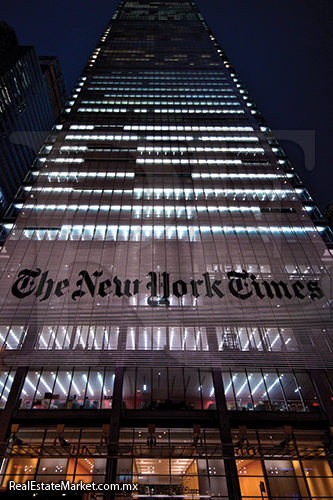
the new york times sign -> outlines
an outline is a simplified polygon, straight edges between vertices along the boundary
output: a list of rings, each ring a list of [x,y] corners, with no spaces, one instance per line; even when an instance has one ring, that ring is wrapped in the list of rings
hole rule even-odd
[[[307,280],[273,281],[260,280],[253,274],[249,274],[245,269],[241,272],[231,271],[226,274],[227,280],[222,281],[211,277],[208,272],[203,273],[199,279],[192,279],[187,282],[180,279],[173,281],[167,271],[159,274],[153,271],[149,272],[145,281],[137,279],[132,281],[128,279],[122,280],[117,276],[105,278],[103,271],[96,271],[91,274],[86,270],[80,271],[74,287],[67,279],[56,281],[49,275],[49,271],[42,272],[39,268],[35,270],[24,269],[20,271],[11,289],[13,295],[19,300],[33,295],[41,302],[48,300],[51,296],[59,298],[69,293],[72,300],[76,301],[85,297],[97,297],[104,298],[111,295],[119,299],[133,297],[148,290],[150,295],[147,301],[150,306],[170,305],[170,297],[181,298],[189,294],[198,300],[199,296],[217,300],[222,300],[228,294],[244,302],[255,297],[262,300],[297,299],[303,300],[307,298],[314,300],[320,300],[324,295],[317,281]]]

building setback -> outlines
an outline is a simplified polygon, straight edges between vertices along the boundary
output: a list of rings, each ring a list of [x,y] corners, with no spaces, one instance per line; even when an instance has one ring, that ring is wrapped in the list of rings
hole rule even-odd
[[[333,498],[332,457],[333,400],[333,336],[331,313],[332,257],[329,247],[332,236],[316,206],[193,1],[162,1],[121,1],[31,168],[29,178],[18,194],[19,216],[2,228],[8,233],[0,254],[1,278],[0,336],[2,349],[0,444],[2,457],[1,482],[4,491],[11,481],[61,482],[120,485],[120,491],[98,492],[97,498],[123,498],[123,484],[132,485],[132,497],[218,499]]]
[[[4,215],[22,182],[47,134],[50,130],[65,101],[65,84],[58,59],[54,57],[41,57],[40,62],[34,47],[20,46],[14,30],[6,22],[0,21],[0,167],[0,216]],[[8,216],[17,214],[17,209],[11,207]]]

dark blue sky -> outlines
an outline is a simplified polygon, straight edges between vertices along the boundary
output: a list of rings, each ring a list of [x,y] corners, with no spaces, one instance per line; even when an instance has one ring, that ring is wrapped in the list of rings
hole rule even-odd
[[[333,105],[333,3],[329,0],[251,0],[196,0],[205,18],[270,127],[278,132],[280,142],[315,200],[323,212],[333,197],[333,167],[332,163],[333,131],[332,119]],[[59,0],[55,2],[15,0],[6,3],[2,0],[0,18],[15,28],[20,45],[35,45],[38,55],[58,55],[67,83],[67,91],[71,90],[107,23],[118,4],[118,0],[100,0],[96,2],[85,0]]]

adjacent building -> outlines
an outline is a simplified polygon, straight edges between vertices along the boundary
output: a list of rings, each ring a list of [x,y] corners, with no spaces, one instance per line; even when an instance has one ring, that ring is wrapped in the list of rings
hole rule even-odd
[[[5,225],[6,237],[1,253],[0,335],[2,351],[0,443],[3,460],[0,472],[3,490],[11,480],[45,482],[72,481],[101,485],[94,498],[101,497],[227,499],[328,499],[333,497],[332,456],[333,399],[332,255],[329,248],[333,236],[307,191],[193,1],[123,1],[118,6],[38,155],[16,199],[20,215]],[[119,491],[101,490],[110,483],[119,484]]]
[[[0,217],[5,213],[20,186],[48,132],[49,132],[65,101],[65,85],[58,58],[54,57],[43,57],[39,60],[34,47],[21,46],[18,42],[15,32],[9,25],[1,20],[0,25],[0,165]]]
[[[43,75],[46,86],[49,91],[49,96],[52,106],[54,116],[54,120],[58,117],[64,105],[66,96],[66,89],[64,76],[63,76],[59,60],[59,58],[55,56],[40,56],[38,57],[40,64],[41,70]]]

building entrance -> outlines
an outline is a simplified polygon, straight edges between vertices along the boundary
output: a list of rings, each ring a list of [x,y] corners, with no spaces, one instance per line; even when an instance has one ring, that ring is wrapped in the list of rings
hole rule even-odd
[[[193,429],[156,429],[156,432],[150,433],[145,429],[122,429],[120,433],[120,442],[123,450],[126,442],[129,449],[134,456],[130,458],[118,457],[117,470],[117,476],[119,483],[132,483],[137,485],[137,495],[133,494],[133,498],[144,498],[154,496],[166,498],[170,497],[204,499],[216,497],[228,499],[224,462],[220,457],[212,458],[212,450],[219,441],[219,432],[214,429],[201,429],[199,434],[195,434]]]
[[[198,461],[192,458],[172,459],[145,459],[137,459],[133,460],[133,483],[138,484],[138,491],[139,495],[147,495],[151,496],[158,495],[175,496],[173,495],[197,498],[201,498],[204,493],[207,499],[208,490],[203,491],[205,486],[200,487],[198,471]]]

